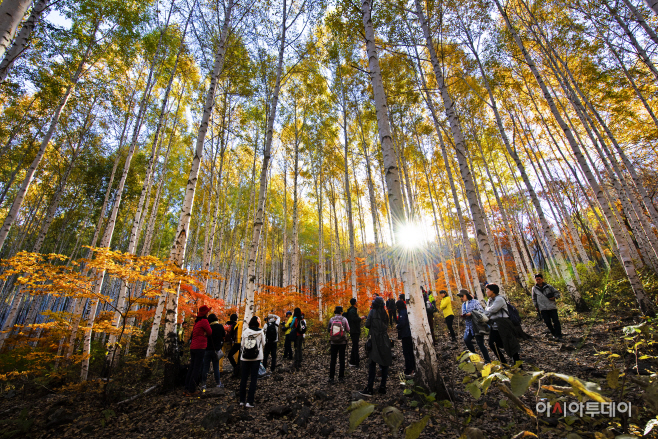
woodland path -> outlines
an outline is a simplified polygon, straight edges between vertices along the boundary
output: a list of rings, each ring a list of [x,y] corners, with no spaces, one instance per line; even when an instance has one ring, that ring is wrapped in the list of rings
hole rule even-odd
[[[276,437],[297,438],[322,437],[345,438],[373,438],[392,437],[381,416],[381,409],[389,405],[399,408],[405,415],[404,426],[423,417],[424,410],[411,407],[398,378],[404,364],[399,341],[394,346],[395,359],[391,371],[387,395],[376,395],[368,399],[377,405],[375,412],[359,426],[351,437],[347,432],[349,414],[344,411],[354,398],[352,393],[364,387],[367,373],[364,360],[359,369],[347,368],[344,384],[326,385],[329,365],[328,345],[317,338],[307,341],[303,370],[296,373],[283,371],[259,381],[255,408],[250,410],[240,409],[232,395],[237,394],[239,381],[222,377],[227,392],[220,397],[202,398],[185,398],[181,390],[165,395],[151,393],[126,404],[102,407],[98,393],[64,393],[35,397],[17,395],[0,402],[0,414],[18,419],[21,410],[26,409],[21,418],[34,420],[26,438],[63,438],[82,437],[105,438],[267,438]],[[622,335],[621,327],[640,322],[639,317],[629,315],[622,319],[594,319],[564,322],[564,344],[547,340],[543,323],[534,318],[524,319],[524,329],[535,338],[522,343],[522,361],[546,371],[556,371],[605,385],[607,363],[604,356],[595,356],[597,351],[614,349]],[[446,414],[444,423],[430,422],[420,438],[457,438],[467,426],[480,428],[488,438],[510,437],[525,429],[537,433],[535,424],[516,409],[499,407],[500,392],[493,388],[478,400],[474,400],[461,383],[464,375],[457,367],[456,357],[464,349],[463,342],[453,345],[442,331],[438,348],[443,375],[456,396],[456,416]],[[557,425],[540,427],[540,437],[565,437],[568,427],[561,423]],[[643,403],[631,387],[623,399],[629,400],[637,407]],[[63,418],[63,425],[47,427],[49,417],[54,418]],[[210,412],[213,426],[202,427],[203,420]],[[534,410],[535,401],[525,396],[523,401]],[[150,386],[140,383],[141,392]],[[468,425],[463,424],[470,414],[471,420]],[[573,424],[574,431],[578,431],[578,424]],[[286,415],[272,414],[278,410]]]

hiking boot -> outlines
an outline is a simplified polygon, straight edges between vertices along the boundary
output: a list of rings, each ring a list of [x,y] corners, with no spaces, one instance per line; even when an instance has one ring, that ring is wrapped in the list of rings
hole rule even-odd
[[[372,397],[372,390],[366,387],[361,391],[358,392],[360,395],[368,397]]]
[[[345,380],[344,377],[340,377],[339,379],[338,377],[338,382],[340,383],[344,383]]]
[[[379,387],[378,391],[378,395],[379,394],[385,395],[386,393],[386,388]]]
[[[250,403],[246,403],[245,407],[248,408],[252,408],[256,407],[254,405]]]
[[[331,385],[335,383],[333,382],[335,382],[333,378],[331,378],[327,380],[327,384]]]
[[[217,384],[216,388],[224,388],[224,385],[220,382],[221,383]]]
[[[348,366],[351,367],[359,367],[357,365],[350,363],[348,363]]]

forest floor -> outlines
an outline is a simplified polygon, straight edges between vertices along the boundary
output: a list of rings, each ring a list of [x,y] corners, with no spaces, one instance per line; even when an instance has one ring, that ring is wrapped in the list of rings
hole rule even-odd
[[[298,372],[290,372],[288,361],[272,376],[259,380],[254,409],[242,409],[237,403],[238,381],[225,373],[221,378],[227,389],[201,397],[184,397],[182,389],[168,394],[151,392],[125,404],[104,406],[98,393],[62,392],[41,396],[18,395],[0,400],[0,418],[10,419],[15,428],[23,429],[17,437],[48,438],[90,437],[95,438],[274,438],[278,437],[297,438],[348,437],[349,414],[346,409],[366,383],[367,375],[366,360],[358,369],[346,367],[345,383],[327,384],[329,365],[328,343],[317,337],[305,342],[303,368]],[[570,432],[592,438],[608,424],[578,421],[570,426],[554,417],[538,424],[512,406],[504,408],[499,405],[502,395],[494,386],[477,401],[465,390],[462,381],[465,374],[458,367],[456,358],[465,348],[462,342],[452,345],[445,334],[445,326],[441,323],[438,352],[442,376],[455,396],[455,412],[438,414],[423,431],[421,438],[458,438],[467,426],[480,428],[487,438],[511,437],[525,429],[543,437],[564,437]],[[564,341],[560,343],[548,340],[544,324],[534,318],[524,320],[524,329],[534,338],[521,344],[521,358],[527,365],[523,368],[560,372],[598,383],[605,389],[609,364],[606,356],[596,355],[600,351],[623,352],[622,327],[641,322],[639,317],[630,315],[621,319],[587,317],[579,320],[563,320]],[[364,398],[377,405],[371,416],[362,423],[350,437],[375,438],[392,437],[381,415],[381,408],[391,405],[401,410],[405,418],[402,427],[421,418],[428,410],[413,407],[410,398],[404,395],[399,376],[404,366],[400,343],[396,341],[387,394]],[[635,408],[643,405],[639,393],[632,385],[627,387],[623,400],[632,402]],[[536,403],[531,389],[522,399],[533,411]],[[137,395],[154,384],[140,382],[132,391]],[[623,432],[619,430],[595,437],[612,437]],[[626,364],[617,363],[619,369],[633,366],[630,358]],[[0,438],[11,437],[0,429]],[[209,376],[209,388],[215,379]],[[279,358],[283,350],[280,342]]]

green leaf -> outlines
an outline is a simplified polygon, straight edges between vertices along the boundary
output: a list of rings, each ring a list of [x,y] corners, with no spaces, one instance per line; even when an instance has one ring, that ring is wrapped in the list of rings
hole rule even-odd
[[[510,385],[513,393],[515,396],[519,397],[525,393],[529,387],[533,377],[530,375],[526,375],[522,373],[517,373],[512,376]]]
[[[502,408],[509,408],[508,401],[506,398],[499,400],[499,406]]]
[[[405,439],[417,439],[420,435],[426,426],[430,418],[427,414],[420,420],[413,423],[406,427],[405,432]]]
[[[489,376],[485,378],[482,383],[482,389],[483,393],[487,394],[488,389],[494,378],[494,376]]]
[[[458,367],[468,373],[474,373],[476,370],[475,365],[472,363],[461,363]]]
[[[606,377],[608,386],[612,389],[617,389],[619,386],[619,370],[615,369],[611,369],[613,370],[609,371]]]
[[[412,394],[413,392],[412,390],[407,388],[403,392],[404,395],[408,395],[407,396]]]
[[[351,433],[374,411],[375,405],[362,400],[352,402],[348,408],[348,411],[351,411],[349,422],[349,428],[348,432]]]
[[[568,416],[564,418],[564,422],[568,425],[570,426],[571,425],[580,418],[573,416]]]
[[[404,416],[401,411],[394,407],[389,406],[382,410],[382,415],[385,422],[389,427],[394,436],[397,436],[398,429],[404,420]]]
[[[418,401],[414,400],[410,402],[410,406],[414,408],[418,406]]]
[[[477,384],[478,383],[473,382],[466,386],[466,390],[476,399],[479,399],[481,395],[481,391]]]

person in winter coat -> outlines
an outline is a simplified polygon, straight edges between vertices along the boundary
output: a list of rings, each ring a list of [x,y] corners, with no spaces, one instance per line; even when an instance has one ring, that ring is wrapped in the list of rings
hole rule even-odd
[[[206,389],[206,383],[210,365],[212,362],[215,381],[217,387],[219,388],[223,387],[220,378],[219,363],[218,356],[222,349],[225,336],[225,331],[215,314],[210,314],[208,317],[208,321],[212,330],[212,334],[208,338],[204,359],[202,374],[202,388]]]
[[[361,328],[361,318],[356,307],[356,299],[352,298],[350,301],[350,306],[347,311],[343,315],[347,320],[350,328],[349,333],[351,341],[351,348],[349,366],[354,367],[359,367],[360,362],[359,347],[359,343]]]
[[[489,346],[499,359],[501,363],[506,363],[506,359],[503,353],[503,349],[513,358],[514,362],[519,361],[519,354],[520,346],[515,334],[514,326],[509,317],[508,307],[504,298],[498,294],[501,292],[497,284],[487,284],[485,291],[489,298],[484,313],[488,317],[491,328],[489,339]]]
[[[279,331],[280,317],[272,312],[272,314],[268,314],[267,323],[264,329],[265,331],[265,337],[266,341],[264,351],[263,367],[267,370],[267,361],[270,354],[272,358],[271,367],[271,371],[274,372],[276,368],[277,354],[277,349],[279,338]]]
[[[421,285],[421,290],[423,294],[423,299],[425,304],[429,326],[433,344],[437,344],[434,331],[434,313],[436,309],[434,303],[435,299],[431,291],[427,292]]]
[[[327,327],[330,337],[330,350],[331,354],[329,378],[328,383],[333,385],[334,381],[337,357],[339,357],[339,371],[338,378],[339,382],[344,382],[345,358],[345,352],[347,344],[347,335],[350,331],[350,326],[347,318],[342,316],[343,310],[342,306],[337,306],[335,309],[334,316],[329,320],[328,329]]]
[[[367,386],[359,393],[365,396],[372,396],[376,372],[377,365],[380,366],[382,373],[381,382],[377,393],[386,394],[386,385],[389,366],[392,364],[392,350],[391,341],[387,333],[388,325],[388,317],[385,310],[384,300],[380,297],[377,297],[373,300],[371,309],[366,320],[365,326],[369,329],[370,340],[372,345],[369,355],[369,370]]]
[[[294,360],[293,367],[298,370],[301,368],[302,358],[302,351],[304,334],[301,331],[301,325],[304,320],[303,315],[300,308],[295,308],[293,314],[293,318],[290,326],[291,330],[289,336],[294,345]]]
[[[203,305],[199,309],[192,332],[190,343],[190,364],[185,382],[185,387],[188,395],[193,395],[198,394],[197,387],[201,380],[201,376],[205,351],[207,344],[207,336],[211,336],[212,330],[208,321],[207,315],[210,310],[208,306]]]
[[[461,316],[464,320],[465,326],[465,330],[463,338],[467,348],[471,353],[476,353],[475,348],[472,342],[473,338],[475,338],[486,364],[491,362],[487,349],[484,344],[484,335],[475,332],[472,319],[471,311],[476,310],[484,312],[482,306],[478,300],[474,299],[470,293],[467,290],[463,289],[456,295],[462,299],[462,314]]]
[[[240,406],[245,406],[246,401],[246,408],[253,408],[255,395],[257,388],[258,374],[260,363],[263,359],[264,353],[265,338],[263,332],[260,328],[261,321],[259,317],[254,316],[250,319],[248,327],[243,331],[242,338],[242,350],[240,358],[242,367],[240,388],[239,392]],[[251,378],[248,396],[247,393],[247,380]]]
[[[389,326],[393,326],[397,322],[396,313],[396,306],[395,304],[396,302],[392,295],[386,302],[386,308],[388,312],[389,320]]]
[[[450,334],[452,342],[456,342],[456,337],[455,333],[453,329],[454,313],[452,307],[452,303],[450,298],[446,290],[440,290],[438,294],[441,299],[439,307],[443,314],[445,322]]]
[[[405,303],[399,300],[396,304],[398,315],[397,322],[398,339],[401,339],[403,353],[405,364],[404,374],[411,377],[415,371],[415,359],[413,349],[413,344],[408,315]]]
[[[546,325],[553,337],[559,341],[562,339],[562,332],[556,304],[556,299],[560,298],[560,293],[552,286],[544,282],[543,275],[539,273],[535,275],[536,284],[532,289],[532,299],[536,309],[540,314]]]
[[[293,319],[292,312],[288,311],[286,313],[286,322],[283,327],[284,331],[284,352],[283,359],[293,360],[292,340],[289,336]]]

